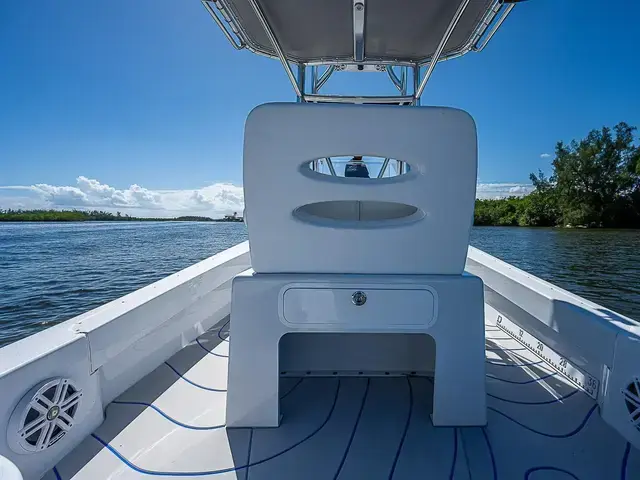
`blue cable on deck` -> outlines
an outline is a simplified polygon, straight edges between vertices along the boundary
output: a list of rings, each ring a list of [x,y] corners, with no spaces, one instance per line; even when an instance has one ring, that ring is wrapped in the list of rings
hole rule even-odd
[[[139,467],[131,462],[112,446],[93,433],[90,435],[126,465],[133,470],[139,473],[156,476],[193,477],[222,474],[237,471],[261,464],[280,456],[305,442],[317,434],[328,423],[332,416],[336,406],[341,384],[338,378],[337,386],[332,405],[323,423],[313,431],[301,440],[283,450],[264,459],[241,466],[215,470],[194,472],[165,472],[149,470]]]
[[[282,400],[290,394],[301,384],[304,379],[305,378],[300,378],[287,392],[280,397],[280,400]]]
[[[535,366],[540,364],[544,362],[542,360],[534,362],[528,363],[523,363],[505,364],[495,363],[488,360],[485,360],[485,362],[491,365],[505,367],[516,367],[531,366]]]
[[[489,438],[488,435],[486,427],[482,427],[481,429],[486,442],[489,453],[491,460],[493,475],[493,480],[497,480],[498,478],[497,467],[495,458],[492,446]]]
[[[194,382],[183,376],[180,372],[167,362],[163,362],[181,378],[188,383],[196,387],[207,391],[220,392],[225,392],[228,390],[224,389],[217,389],[209,387],[204,386]]]
[[[527,350],[527,348],[523,347],[513,348],[491,347],[489,348],[485,347],[485,351],[520,351]]]
[[[506,379],[501,378],[493,375],[487,374],[486,376],[489,378],[500,381],[512,384],[524,385],[526,384],[537,383],[545,379],[555,376],[556,372],[551,373],[541,377],[533,378],[523,382],[514,381]]]
[[[251,463],[252,444],[253,440],[254,428],[251,428],[250,431],[248,447],[247,458],[247,463],[245,480],[248,480]]]
[[[217,334],[218,338],[223,341],[229,342],[228,337],[227,338],[223,338],[221,335],[222,330],[228,325],[230,324],[230,319],[218,330]]]
[[[532,473],[539,471],[551,471],[564,473],[570,476],[576,480],[580,480],[576,475],[569,471],[564,469],[551,466],[539,466],[537,467],[533,467],[527,470],[524,475],[524,480],[528,480]]]
[[[388,478],[391,480],[392,479],[404,444],[410,424],[412,416],[413,410],[413,391],[411,382],[409,376],[406,376],[409,389],[409,411],[407,419],[401,439],[400,443],[396,452],[390,473]]]
[[[58,471],[56,466],[53,467],[53,472],[56,478],[56,480],[62,480],[62,479]]]
[[[625,450],[622,461],[620,478],[622,479],[620,480],[626,480],[627,476],[627,471],[628,459],[630,454],[631,444],[627,442]]]
[[[361,418],[362,414],[368,394],[370,385],[370,378],[367,378],[367,381],[364,393],[362,398],[360,407],[348,442],[337,470],[334,476],[334,480],[338,478],[346,460],[349,451],[355,436],[356,431]]]
[[[198,345],[208,353],[212,355],[217,357],[228,358],[228,355],[220,354],[216,353],[211,350],[207,349],[200,341],[199,338],[196,338],[196,341]]]
[[[467,469],[467,473],[469,477],[469,480],[473,480],[473,478],[469,459],[468,450],[468,449],[465,442],[464,434],[464,430],[460,430],[460,441],[462,450],[464,457],[464,465],[465,463]]]
[[[225,424],[218,425],[212,426],[199,426],[189,425],[181,422],[171,417],[155,405],[146,402],[134,401],[122,401],[114,400],[111,404],[128,405],[133,405],[149,407],[158,413],[166,419],[175,424],[184,428],[192,430],[214,430],[224,428]]]
[[[110,403],[121,405],[144,406],[152,409],[171,422],[186,429],[195,430],[213,430],[223,428],[227,425],[224,424],[212,426],[199,426],[189,425],[173,418],[167,414],[158,407],[150,403],[141,401],[126,401],[114,400]],[[302,378],[297,382],[283,395],[279,398],[282,400],[296,389],[301,384],[304,379]]]
[[[454,447],[452,463],[450,471],[449,480],[453,480],[457,461],[458,443],[458,428],[454,428]]]
[[[520,401],[502,398],[492,394],[488,393],[487,394],[489,397],[509,403],[515,404],[526,405],[544,405],[562,402],[564,400],[574,395],[580,391],[576,389],[572,391],[568,394],[564,396],[558,398],[554,398],[550,400],[538,402],[534,402]]]
[[[517,420],[502,412],[492,407],[487,407],[487,409],[492,411],[502,416],[524,428],[532,432],[546,437],[553,438],[568,438],[576,434],[582,430],[591,416],[598,406],[598,404],[594,404],[594,406],[590,409],[585,417],[581,423],[572,431],[568,433],[564,434],[552,434],[536,430],[528,426],[523,424]]]

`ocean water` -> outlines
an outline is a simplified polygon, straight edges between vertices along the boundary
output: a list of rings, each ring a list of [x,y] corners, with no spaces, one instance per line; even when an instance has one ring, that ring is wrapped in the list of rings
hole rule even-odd
[[[0,223],[0,345],[10,343],[42,329],[73,317],[156,281],[247,239],[246,227],[242,224],[210,222],[87,222],[83,223]]]
[[[167,276],[247,239],[246,226],[235,223],[158,222],[94,222],[84,223],[0,223],[0,345],[7,344],[75,316]],[[483,227],[473,229],[471,244],[568,290],[636,319],[640,319],[640,231],[546,229]]]

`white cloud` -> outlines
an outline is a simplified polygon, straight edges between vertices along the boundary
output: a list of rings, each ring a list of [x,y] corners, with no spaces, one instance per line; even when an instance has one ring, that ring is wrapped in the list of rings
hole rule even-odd
[[[125,189],[118,189],[94,179],[78,176],[75,186],[59,186],[47,184],[37,184],[29,186],[0,186],[0,208],[29,209],[43,208],[60,209],[96,209],[114,212],[119,211],[134,216],[159,217],[172,217],[184,215],[197,215],[217,218],[233,212],[242,212],[244,207],[244,194],[241,186],[225,183],[216,183],[197,189],[169,190],[153,190],[134,184]],[[490,199],[525,195],[533,191],[533,185],[514,183],[478,183],[476,197],[482,199]]]
[[[135,216],[170,217],[184,215],[197,215],[217,217],[236,211],[241,212],[243,208],[243,187],[225,183],[217,183],[198,189],[172,190],[151,190],[136,184],[131,185],[126,189],[119,189],[83,176],[78,176],[75,186],[58,186],[46,184],[37,184],[30,186],[0,186],[0,208],[21,208],[25,209],[42,208],[63,209],[67,208],[88,209],[98,209],[115,212],[120,211]]]
[[[545,159],[550,158],[552,155],[548,153],[542,153],[540,156],[540,158]]]
[[[491,199],[502,198],[512,196],[523,196],[531,193],[534,189],[533,185],[529,184],[507,183],[479,183],[477,186],[476,197],[480,199]]]

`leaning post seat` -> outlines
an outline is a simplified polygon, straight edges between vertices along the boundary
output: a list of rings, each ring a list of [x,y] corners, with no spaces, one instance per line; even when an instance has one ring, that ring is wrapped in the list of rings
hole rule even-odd
[[[246,123],[244,149],[244,187],[252,269],[235,277],[232,288],[227,418],[228,427],[274,427],[279,425],[279,378],[281,373],[357,372],[390,374],[425,373],[434,374],[433,423],[437,426],[485,425],[486,421],[483,281],[464,272],[474,206],[477,165],[476,129],[472,117],[458,109],[434,107],[409,108],[373,105],[321,105],[278,103],[259,106],[251,112]],[[310,160],[343,155],[376,156],[401,160],[411,166],[408,173],[394,177],[375,179],[326,176],[308,168]]]
[[[367,105],[319,105],[282,103],[261,105],[252,111],[246,123],[244,147],[244,188],[252,266],[256,273],[462,274],[465,264],[475,198],[477,162],[475,125],[473,119],[461,110],[434,107],[414,108]],[[340,155],[372,155],[400,160],[410,165],[410,173],[390,178],[372,179],[333,177],[312,171],[308,166],[311,160]]]

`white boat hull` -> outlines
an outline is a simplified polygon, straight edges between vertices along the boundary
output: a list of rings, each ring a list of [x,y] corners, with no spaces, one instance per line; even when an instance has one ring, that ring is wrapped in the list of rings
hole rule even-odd
[[[247,242],[122,298],[0,350],[0,423],[8,433],[0,441],[0,454],[17,464],[25,478],[139,478],[147,475],[246,478],[412,478],[424,471],[434,478],[544,478],[552,472],[570,478],[631,478],[639,470],[638,433],[626,410],[624,393],[618,386],[640,374],[638,359],[639,323],[573,295],[472,248],[466,269],[484,279],[486,291],[488,426],[483,428],[433,428],[429,418],[433,386],[428,376],[410,376],[357,378],[336,376],[281,377],[281,426],[276,429],[224,429],[226,397],[230,280],[250,265]],[[62,439],[41,451],[17,453],[10,428],[20,399],[40,381],[52,378],[68,378],[83,391],[82,406],[77,409],[75,424]],[[516,326],[536,338],[536,346],[517,337]],[[512,329],[497,325],[498,316],[511,322]],[[567,368],[560,368],[558,357],[567,361]],[[539,340],[547,351],[537,352]]]

